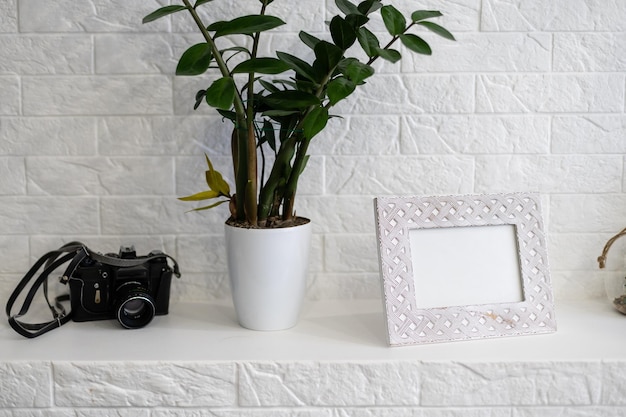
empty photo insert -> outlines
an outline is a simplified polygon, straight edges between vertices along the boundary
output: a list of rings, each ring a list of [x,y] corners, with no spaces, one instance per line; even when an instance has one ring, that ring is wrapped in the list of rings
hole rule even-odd
[[[483,226],[453,227],[409,230],[409,238],[415,288],[416,308],[433,308],[515,302],[524,301],[516,230],[514,225]]]

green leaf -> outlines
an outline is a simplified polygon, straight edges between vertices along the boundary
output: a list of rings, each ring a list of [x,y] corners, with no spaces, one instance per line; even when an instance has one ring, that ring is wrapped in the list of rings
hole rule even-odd
[[[224,118],[230,120],[234,123],[236,122],[236,114],[234,111],[228,110],[217,109],[217,112]]]
[[[300,176],[302,173],[305,169],[307,165],[310,158],[310,155],[305,155],[304,160],[301,167],[299,174]]]
[[[297,89],[297,84],[292,80],[294,79],[275,79],[271,81],[275,84],[281,85],[284,89]]]
[[[384,24],[388,31],[392,36],[396,36],[402,33],[406,30],[406,20],[402,13],[393,6],[389,5],[381,7],[381,15],[383,19]]]
[[[442,16],[442,13],[438,11],[419,10],[412,13],[411,18],[413,22],[418,22],[425,19],[433,18]]]
[[[194,9],[195,9],[201,5],[210,2],[214,0],[197,0],[194,6],[193,5]]]
[[[329,118],[328,110],[324,107],[317,107],[310,112],[303,120],[303,127],[304,135],[307,139],[311,139],[321,131],[325,128],[326,125]]]
[[[318,97],[312,94],[295,90],[288,90],[274,93],[264,97],[263,100],[271,107],[278,110],[285,110],[302,109],[314,105],[319,105],[320,101]]]
[[[338,16],[334,16],[330,23],[330,30],[333,41],[340,49],[346,50],[353,45],[356,40],[357,36],[355,31],[352,25],[347,22],[342,17]]]
[[[345,98],[355,91],[356,87],[355,83],[344,77],[338,77],[329,82],[327,89],[327,94],[331,105],[335,105],[341,100]]]
[[[217,191],[211,190],[206,190],[208,191],[203,191],[189,196],[183,197],[179,197],[178,200],[185,201],[199,201],[211,199],[219,197],[220,195]]]
[[[320,39],[303,31],[299,31],[299,37],[305,45],[307,45],[309,48],[314,49],[316,44],[320,42]]]
[[[213,82],[206,92],[206,100],[209,105],[218,109],[228,110],[233,104],[236,92],[236,88],[233,79],[229,77],[223,77]]]
[[[263,125],[263,129],[262,129],[264,134],[263,136],[265,141],[269,144],[270,148],[275,152],[276,152],[276,140],[275,135],[274,126],[270,121],[266,120],[264,120]]]
[[[324,74],[328,74],[332,72],[343,56],[343,50],[327,41],[322,41],[316,45],[314,51],[316,58],[314,62],[313,67],[317,73]]]
[[[406,47],[414,52],[421,54],[427,55],[431,55],[432,51],[429,45],[421,38],[415,35],[411,34],[400,35],[400,40]]]
[[[319,87],[319,83],[312,82],[305,79],[297,79],[294,85],[294,88],[301,91],[307,91],[305,92],[315,93]]]
[[[230,197],[230,188],[227,182],[225,181],[220,173],[214,169],[212,164],[210,160],[206,154],[205,155],[206,160],[209,168],[205,173],[206,181],[210,189],[211,190],[218,193],[218,195]]]
[[[394,63],[400,60],[401,59],[401,55],[399,51],[391,49],[386,49],[378,48],[377,50],[377,54],[382,58],[390,62]]]
[[[224,55],[225,52],[233,52],[235,53],[231,55],[233,56],[237,55],[240,53],[246,53],[249,57],[252,55],[250,51],[247,48],[239,46],[233,46],[235,47],[231,47],[220,50],[220,54]]]
[[[264,89],[271,93],[274,92],[280,91],[278,87],[268,81],[262,79],[258,79],[259,83],[262,85]]]
[[[379,41],[375,35],[365,27],[360,27],[357,33],[357,36],[359,43],[364,51],[369,57],[377,56],[377,51],[380,47]]]
[[[433,32],[447,39],[454,41],[456,40],[454,36],[446,29],[439,25],[431,22],[420,22],[416,24],[423,26],[427,28]]]
[[[277,17],[266,15],[247,15],[228,21],[222,21],[209,25],[208,30],[211,31],[215,31],[215,38],[228,35],[239,34],[251,35],[255,33],[269,30],[285,24],[285,22]]]
[[[289,66],[277,58],[264,57],[262,58],[256,58],[247,60],[237,65],[232,71],[234,73],[252,73],[254,72],[262,74],[278,74],[286,71],[290,69]]]
[[[174,13],[184,10],[186,10],[186,6],[174,5],[164,6],[153,12],[143,18],[142,23],[147,23],[151,22],[168,15]]]
[[[356,5],[347,0],[335,0],[335,3],[340,10],[346,15],[353,14],[361,14],[361,13]]]
[[[288,116],[299,113],[299,111],[297,110],[267,110],[262,113],[263,116],[272,117],[281,117]]]
[[[358,5],[358,9],[362,14],[367,16],[368,15],[376,11],[382,7],[382,3],[378,0],[367,0],[362,2]]]
[[[194,110],[198,110],[197,109],[205,98],[206,94],[206,90],[199,90],[196,95],[195,98]]]
[[[297,57],[284,52],[277,52],[278,58],[298,74],[314,82],[322,78],[317,75],[313,67],[309,64],[303,60]]]
[[[355,31],[360,27],[364,25],[369,21],[369,17],[359,14],[351,14],[347,16],[346,15],[345,21],[350,25],[353,30],[354,31]]]
[[[213,57],[210,45],[206,43],[199,43],[188,48],[182,55],[178,63],[176,70],[176,75],[191,76],[203,74],[209,67]]]
[[[373,75],[375,72],[374,68],[366,64],[362,63],[356,58],[346,58],[341,61],[338,67],[342,73],[354,83],[358,85],[363,83],[365,79]]]

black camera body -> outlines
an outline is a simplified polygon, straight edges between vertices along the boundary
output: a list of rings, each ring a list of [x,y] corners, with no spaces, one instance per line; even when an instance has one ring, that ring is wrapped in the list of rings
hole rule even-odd
[[[125,328],[138,328],[147,325],[155,315],[168,315],[171,282],[173,270],[167,263],[167,256],[159,251],[153,251],[145,256],[137,256],[134,247],[121,246],[119,254],[105,254],[107,262],[88,256],[82,259],[68,279],[69,283],[72,320],[79,322],[109,319],[117,319]]]

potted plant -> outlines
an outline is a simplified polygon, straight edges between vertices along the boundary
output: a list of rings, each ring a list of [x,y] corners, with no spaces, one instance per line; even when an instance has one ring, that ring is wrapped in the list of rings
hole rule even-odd
[[[221,204],[229,204],[231,216],[226,223],[226,236],[232,292],[240,323],[245,327],[263,329],[287,328],[295,324],[305,286],[308,243],[303,248],[293,242],[283,243],[281,248],[271,248],[269,241],[282,241],[282,237],[266,237],[265,233],[291,236],[298,230],[304,230],[304,242],[310,241],[310,221],[295,215],[295,199],[299,179],[308,161],[308,150],[311,140],[327,126],[332,107],[349,96],[375,72],[371,64],[380,59],[396,63],[402,56],[395,47],[400,44],[415,53],[431,55],[431,47],[412,30],[421,27],[454,41],[453,34],[430,19],[441,16],[441,12],[424,10],[413,12],[408,19],[397,9],[378,0],[366,0],[356,4],[348,0],[334,0],[340,12],[328,22],[330,39],[324,40],[303,31],[297,35],[309,59],[278,51],[272,57],[261,57],[258,52],[265,33],[286,23],[268,12],[275,0],[259,0],[259,14],[240,16],[228,21],[203,22],[197,11],[201,7],[211,7],[212,0],[181,0],[179,4],[164,6],[143,18],[144,24],[177,12],[187,13],[205,40],[188,48],[177,63],[176,74],[194,76],[210,72],[220,77],[195,94],[195,108],[205,102],[234,125],[231,137],[234,192],[206,155],[208,168],[205,174],[208,189],[180,199],[186,201],[211,201],[195,210],[205,210]],[[371,17],[379,12],[388,33],[383,43],[368,27]],[[299,256],[306,265],[301,272],[288,272],[285,265]],[[269,273],[268,277],[260,276],[262,267],[253,263],[255,257],[266,266],[278,266],[281,271]],[[240,40],[242,34],[246,41],[235,47],[224,47],[222,41],[233,36]],[[242,235],[251,235],[258,245],[237,241]],[[289,301],[285,311],[274,311],[282,301]],[[238,271],[255,276],[237,278]],[[362,50],[357,57],[350,53],[355,49]],[[295,254],[287,254],[288,249],[295,249]],[[270,277],[276,278],[276,283],[270,283]],[[270,318],[261,318],[266,312]],[[254,311],[241,311],[247,307]]]

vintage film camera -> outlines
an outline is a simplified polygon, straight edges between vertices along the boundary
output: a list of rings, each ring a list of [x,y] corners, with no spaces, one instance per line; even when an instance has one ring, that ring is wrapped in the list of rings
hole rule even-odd
[[[137,256],[133,246],[122,246],[117,254],[108,254],[101,258],[89,256],[84,257],[70,276],[61,279],[69,282],[71,307],[74,321],[80,322],[116,318],[124,328],[139,328],[148,324],[155,316],[168,314],[171,282],[173,271],[168,264],[166,255],[159,251],[153,251],[145,256]],[[121,266],[135,263],[139,264],[130,266]],[[131,263],[123,260],[136,261]],[[116,263],[117,258],[122,262]]]
[[[22,336],[29,338],[37,337],[72,320],[79,322],[108,319],[117,319],[122,326],[129,329],[140,328],[147,325],[155,316],[168,314],[172,275],[181,276],[176,259],[160,251],[153,251],[144,256],[137,256],[133,246],[122,246],[117,254],[102,254],[91,250],[80,242],[71,242],[42,256],[23,277],[8,299],[5,310],[11,327]],[[52,320],[45,322],[23,322],[40,287],[42,287],[45,301],[52,315]],[[50,299],[48,289],[48,277],[67,264],[60,280],[64,284],[69,284],[69,292]],[[19,299],[23,303],[18,312],[14,312],[13,307]],[[68,300],[71,307],[71,311],[66,311],[65,305]]]

